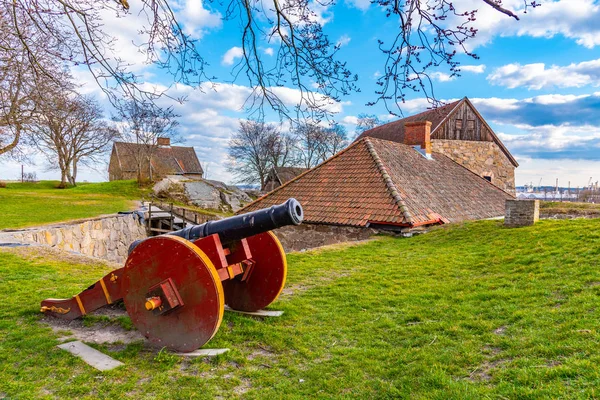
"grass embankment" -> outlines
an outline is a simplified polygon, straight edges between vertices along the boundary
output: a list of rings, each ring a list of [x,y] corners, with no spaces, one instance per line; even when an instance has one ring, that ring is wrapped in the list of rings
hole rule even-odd
[[[572,202],[544,202],[540,202],[540,212],[544,214],[567,214],[575,216],[595,216],[600,215],[600,204]]]
[[[143,192],[134,181],[118,181],[99,183],[81,183],[76,187],[71,187],[64,189],[57,189],[59,181],[42,181],[38,183],[8,183],[6,188],[0,188],[0,229],[25,227],[74,219],[83,218],[129,210],[135,206],[133,200],[141,200]]]
[[[67,297],[79,291],[106,273],[108,268],[42,259],[26,260],[8,252],[0,253],[0,292],[3,298],[0,317],[0,392],[11,398],[205,398],[242,396],[250,398],[393,398],[404,397],[430,399],[531,398],[591,398],[600,396],[600,220],[578,220],[570,221],[542,221],[531,228],[507,229],[495,220],[445,227],[411,239],[383,238],[353,247],[289,255],[288,290],[272,308],[285,310],[283,317],[264,320],[228,313],[208,348],[229,348],[233,350],[210,361],[199,359],[186,360],[164,352],[157,354],[140,344],[95,346],[127,365],[106,373],[98,372],[55,346],[60,342],[50,329],[39,324],[38,302],[45,297]]]

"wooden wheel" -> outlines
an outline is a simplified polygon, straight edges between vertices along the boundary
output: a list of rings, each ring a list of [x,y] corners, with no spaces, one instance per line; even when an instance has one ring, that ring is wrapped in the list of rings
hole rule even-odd
[[[139,244],[129,256],[125,266],[122,285],[124,302],[134,325],[153,344],[182,352],[188,352],[198,349],[212,338],[219,328],[224,313],[224,294],[222,285],[214,266],[206,255],[195,245],[181,237],[164,235],[148,239]]]
[[[242,281],[240,276],[223,282],[226,304],[233,309],[243,311],[257,311],[267,306],[276,300],[285,285],[287,270],[287,265],[285,253],[277,237],[271,231],[247,238],[254,263],[250,276],[247,280]]]

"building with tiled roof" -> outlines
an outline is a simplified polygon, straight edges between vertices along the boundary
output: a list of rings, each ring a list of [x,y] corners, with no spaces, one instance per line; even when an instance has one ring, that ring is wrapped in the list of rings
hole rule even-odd
[[[136,179],[138,176],[138,161],[143,160],[141,169],[142,177],[147,178],[149,174],[149,168],[152,169],[153,178],[169,175],[184,175],[203,176],[203,170],[193,147],[171,146],[169,138],[159,138],[156,146],[153,151],[149,166],[146,160],[144,160],[147,149],[145,145],[141,144],[121,142],[114,142],[112,150],[109,165],[109,180],[115,180]]]
[[[275,167],[270,170],[265,181],[265,186],[261,189],[268,192],[271,191],[301,174],[307,170],[307,168],[297,167]]]
[[[307,171],[250,204],[238,212],[247,212],[279,204],[292,197],[300,201],[304,210],[304,222],[310,224],[323,224],[344,226],[400,229],[467,220],[499,217],[504,214],[505,201],[514,197],[458,163],[442,152],[433,151],[430,136],[431,121],[411,121],[405,126],[403,143],[366,136],[356,141],[347,148],[316,167]]]
[[[431,143],[433,151],[444,154],[478,175],[488,180],[500,188],[515,195],[515,181],[514,172],[518,163],[467,97],[435,109],[430,110],[376,127],[361,134],[357,140],[367,137],[383,139],[400,143],[404,143],[406,126],[415,123],[426,121],[431,122]]]

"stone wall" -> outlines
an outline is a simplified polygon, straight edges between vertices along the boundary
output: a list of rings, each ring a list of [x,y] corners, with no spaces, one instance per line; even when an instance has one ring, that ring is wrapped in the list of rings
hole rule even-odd
[[[58,248],[65,251],[71,251],[108,260],[119,263],[123,263],[127,256],[128,247],[133,241],[147,237],[145,228],[139,221],[137,216],[132,214],[104,216],[92,219],[73,221],[68,223],[14,231],[10,232],[10,236],[16,241],[37,243]]]
[[[365,240],[378,232],[375,229],[327,225],[305,223],[298,226],[289,226],[277,229],[274,232],[282,244],[286,252],[293,251],[298,251],[338,243]]]
[[[506,205],[504,225],[511,227],[528,226],[532,225],[539,220],[539,200],[507,200],[505,204]]]
[[[432,151],[444,154],[456,162],[482,177],[490,177],[493,184],[511,194],[515,195],[515,185],[514,166],[496,143],[483,141],[445,140],[436,139],[432,141]]]

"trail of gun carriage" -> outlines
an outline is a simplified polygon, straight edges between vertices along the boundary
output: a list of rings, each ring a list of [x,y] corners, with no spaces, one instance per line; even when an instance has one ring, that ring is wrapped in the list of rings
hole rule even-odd
[[[0,0],[0,294],[0,399],[198,399],[360,398],[477,399],[597,398],[600,385],[600,188],[598,182],[599,93],[585,91],[597,82],[598,47],[600,7],[597,0],[509,0],[358,1],[216,2],[156,0]]]

